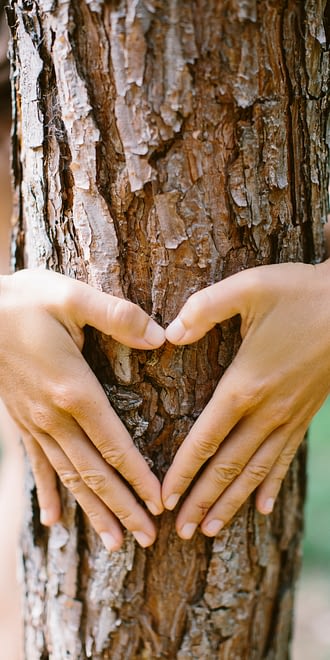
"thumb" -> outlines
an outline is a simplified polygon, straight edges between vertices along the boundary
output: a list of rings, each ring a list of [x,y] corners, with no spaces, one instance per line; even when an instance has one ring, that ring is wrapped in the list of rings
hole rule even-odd
[[[110,335],[119,342],[133,348],[150,350],[158,347],[165,342],[165,331],[137,305],[131,302],[102,292],[82,282],[74,281],[75,289],[73,299],[72,311],[76,321],[80,328],[89,325],[106,334]]]
[[[190,296],[175,319],[171,323],[167,328],[165,332],[167,340],[174,344],[189,344],[194,342],[201,338],[213,327],[217,324],[237,314],[243,314],[247,297],[247,291],[251,286],[253,279],[252,268],[229,277],[220,282],[205,288],[197,292]]]

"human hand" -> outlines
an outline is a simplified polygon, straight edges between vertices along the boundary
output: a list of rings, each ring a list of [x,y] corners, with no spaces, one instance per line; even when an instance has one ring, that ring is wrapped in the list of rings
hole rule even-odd
[[[180,508],[176,522],[177,533],[184,539],[191,538],[199,524],[204,535],[213,536],[229,521],[252,492],[257,488],[256,507],[263,514],[270,513],[284,477],[312,418],[330,391],[330,260],[317,266],[302,264],[282,264],[260,267],[244,271],[192,295],[166,331],[166,338],[175,345],[194,343],[216,324],[237,314],[241,315],[242,344],[234,360],[221,379],[212,397],[179,449],[163,482],[162,495],[165,508],[173,509],[203,465],[203,470]]]
[[[159,347],[165,339],[165,332],[137,306],[130,302],[103,293],[83,283],[49,271],[37,270],[24,270],[13,275],[0,277],[0,394],[19,429],[32,464],[41,510],[41,521],[49,526],[60,518],[60,497],[57,489],[56,474],[74,495],[109,550],[118,549],[122,543],[123,535],[120,523],[133,533],[138,542],[144,547],[153,543],[156,535],[155,525],[123,480],[129,483],[154,515],[163,511],[160,484],[135,446],[126,429],[111,407],[100,384],[81,354],[84,341],[83,327],[88,324],[132,348],[151,349]]]

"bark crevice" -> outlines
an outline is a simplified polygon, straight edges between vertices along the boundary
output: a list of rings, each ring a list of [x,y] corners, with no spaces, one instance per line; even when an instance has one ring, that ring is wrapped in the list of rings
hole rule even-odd
[[[326,149],[323,141],[327,108],[325,98],[326,56],[318,0],[275,2],[195,0],[181,2],[74,0],[67,2],[11,0],[14,118],[14,166],[17,210],[16,265],[51,267],[114,294],[132,299],[166,327],[191,293],[243,269],[283,261],[321,260],[323,253],[322,224],[326,215]],[[191,543],[180,541],[174,530],[174,514],[166,513],[159,521],[159,535],[154,547],[143,552],[127,532],[123,549],[109,555],[63,488],[63,520],[45,536],[35,521],[35,503],[28,501],[23,541],[25,586],[26,654],[29,660],[52,659],[130,660],[228,658],[255,660],[287,658],[291,624],[294,579],[299,566],[304,488],[304,460],[301,452],[292,465],[271,518],[258,515],[251,497],[229,526],[212,541],[197,533]],[[239,317],[214,328],[197,344],[176,348],[167,344],[153,352],[134,351],[87,327],[84,354],[137,445],[160,479],[240,346]],[[33,492],[31,476],[26,487]]]

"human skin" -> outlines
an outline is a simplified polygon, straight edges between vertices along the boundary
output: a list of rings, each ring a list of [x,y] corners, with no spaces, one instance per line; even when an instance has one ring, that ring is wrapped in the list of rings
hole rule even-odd
[[[59,519],[61,512],[60,498],[57,487],[56,474],[74,495],[109,550],[117,550],[124,540],[122,526],[132,532],[139,544],[144,547],[152,544],[156,536],[155,523],[124,482],[128,482],[154,515],[163,511],[160,483],[135,446],[126,429],[111,407],[102,387],[81,354],[84,340],[83,326],[90,325],[128,346],[139,349],[152,349],[161,345],[165,338],[164,330],[133,303],[105,294],[83,283],[49,271],[38,270],[25,270],[0,278],[0,395],[18,427],[32,465],[41,509],[41,522],[49,526]]]
[[[152,513],[161,513],[163,506],[172,510],[199,470],[208,462],[180,509],[176,521],[178,535],[185,539],[191,538],[198,525],[206,535],[213,536],[228,522],[252,492],[256,489],[256,505],[261,513],[270,513],[286,472],[312,418],[330,390],[330,308],[325,304],[330,267],[330,260],[316,266],[301,264],[280,264],[247,270],[194,294],[165,332],[134,304],[103,294],[82,283],[48,271],[23,271],[0,279],[0,359],[3,366],[0,376],[0,393],[19,428],[34,471],[43,524],[51,525],[60,518],[61,510],[56,473],[75,496],[109,550],[118,549],[123,541],[122,525],[131,531],[142,546],[151,545],[156,537],[155,524],[119,476],[130,483]],[[166,338],[174,344],[182,345],[196,341],[218,322],[237,314],[241,315],[242,344],[235,359],[222,378],[211,400],[194,425],[177,454],[163,482],[161,499],[160,485],[135,447],[125,428],[113,411],[100,385],[81,354],[84,324],[91,324],[124,344],[137,348],[157,348]],[[147,342],[144,334],[148,326],[156,334]]]
[[[180,447],[163,482],[162,495],[165,508],[173,509],[201,469],[200,474],[180,508],[176,520],[176,529],[181,538],[190,539],[198,526],[206,536],[214,536],[234,515],[252,492],[256,490],[256,507],[262,514],[270,513],[284,477],[311,420],[330,391],[330,305],[326,302],[329,298],[330,259],[316,266],[298,263],[263,266],[239,273],[192,295],[166,331],[167,340],[178,345],[190,344],[201,338],[216,324],[237,314],[241,316],[242,343],[235,358],[221,379],[212,397]]]

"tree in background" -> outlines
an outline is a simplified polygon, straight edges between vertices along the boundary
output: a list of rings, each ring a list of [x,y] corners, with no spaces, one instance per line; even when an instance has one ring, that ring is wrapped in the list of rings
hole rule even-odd
[[[43,266],[86,281],[94,286],[137,303],[166,327],[191,293],[244,268],[283,261],[320,261],[323,255],[322,226],[326,213],[326,168],[325,129],[327,60],[323,19],[324,1],[227,0],[223,2],[187,1],[11,0],[9,14],[12,37],[12,69],[14,105],[14,170],[17,217],[15,239],[17,268]],[[301,449],[291,468],[271,517],[261,517],[249,500],[229,526],[213,540],[198,534],[188,543],[177,538],[171,512],[161,516],[157,541],[149,550],[142,550],[127,533],[123,549],[109,556],[70,495],[63,490],[63,518],[49,532],[40,526],[33,480],[28,476],[29,505],[26,509],[23,542],[25,589],[25,653],[29,660],[77,658],[223,658],[287,658],[291,630],[294,584],[299,565],[304,489],[304,453]],[[111,402],[158,476],[162,478],[187,432],[204,407],[239,345],[239,323],[235,318],[215,328],[196,344],[182,348],[166,345],[154,352],[133,351],[94,331],[88,331],[85,352]]]

